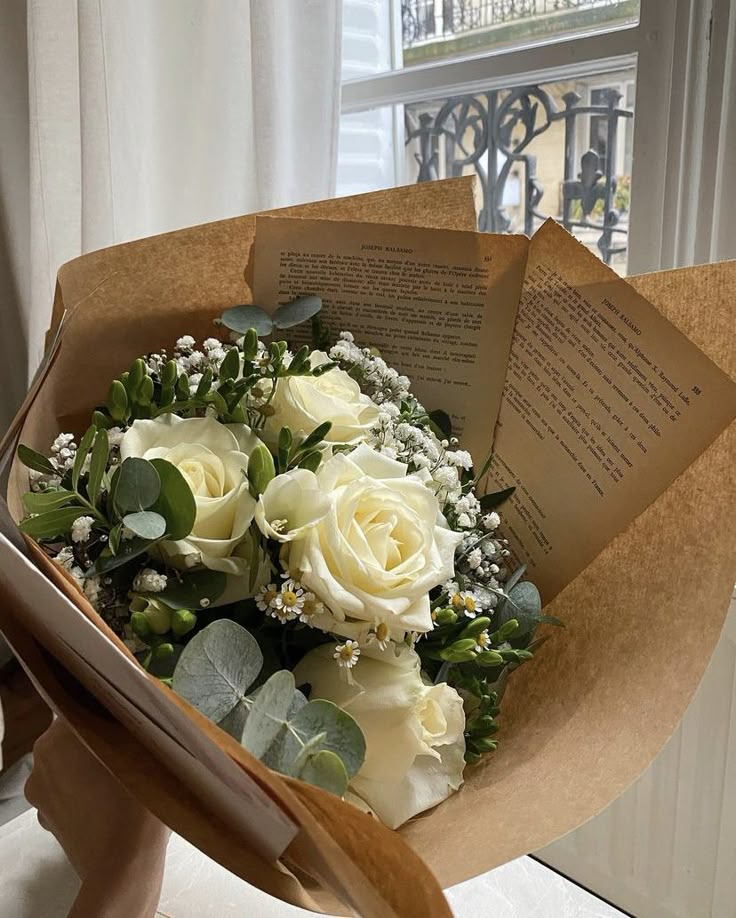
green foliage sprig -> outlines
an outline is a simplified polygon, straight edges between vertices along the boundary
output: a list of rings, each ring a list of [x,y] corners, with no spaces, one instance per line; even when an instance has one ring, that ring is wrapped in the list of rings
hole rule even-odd
[[[320,700],[309,701],[296,687],[292,673],[286,670],[275,671],[255,692],[247,694],[263,668],[263,656],[258,642],[247,630],[231,620],[223,619],[214,622],[198,633],[181,652],[172,679],[173,689],[238,740],[250,752],[276,771],[302,779],[340,796],[345,794],[349,781],[359,770],[365,758],[365,741],[362,732],[352,717],[331,702]]]

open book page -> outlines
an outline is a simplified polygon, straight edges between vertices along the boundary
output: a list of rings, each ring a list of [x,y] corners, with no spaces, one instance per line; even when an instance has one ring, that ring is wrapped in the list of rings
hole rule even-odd
[[[300,295],[317,294],[323,299],[322,316],[333,332],[349,330],[359,345],[377,347],[388,364],[411,379],[413,390],[427,410],[443,409],[452,416],[454,430],[478,463],[482,463],[491,445],[492,434],[499,407],[528,248],[527,237],[373,224],[259,216],[248,276],[252,286],[254,302],[269,310]]]
[[[665,489],[700,454],[736,414],[736,384],[628,284],[552,221],[545,223],[531,240],[526,272],[496,434],[489,480],[495,487],[518,486],[503,509],[504,525],[516,558],[528,564],[529,575],[548,602]]]

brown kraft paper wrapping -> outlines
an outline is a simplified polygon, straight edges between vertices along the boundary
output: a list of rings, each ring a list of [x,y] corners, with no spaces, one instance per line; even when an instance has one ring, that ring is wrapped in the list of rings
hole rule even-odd
[[[325,890],[329,887],[348,906],[365,915],[449,915],[437,887],[406,848],[406,842],[432,870],[442,887],[459,882],[555,840],[602,810],[642,772],[674,730],[702,676],[717,641],[736,574],[733,457],[733,423],[545,609],[566,622],[533,661],[514,675],[504,700],[500,750],[467,773],[462,791],[393,834],[332,796],[272,773],[179,699],[175,701],[296,820],[301,830],[279,865],[269,864],[208,818],[206,803],[178,787],[164,766],[86,692],[81,681],[62,672],[50,656],[63,654],[23,627],[24,607],[9,585],[2,585],[0,624],[40,686],[86,742],[129,791],[210,856],[250,882],[285,900],[337,913],[342,907]],[[211,319],[227,306],[248,300],[243,274],[255,218],[243,217],[117,247],[77,259],[60,270],[53,321],[57,325],[65,309],[73,313],[59,353],[26,417],[21,440],[42,451],[59,430],[79,427],[109,383],[137,354],[171,343],[181,334],[207,335]],[[629,282],[729,375],[736,375],[736,356],[731,342],[736,291],[736,262],[635,277]],[[459,180],[309,206],[289,214],[472,230],[474,215],[470,183]],[[16,461],[7,498],[16,520],[27,479]],[[104,628],[95,611],[66,583],[68,594],[84,613]],[[41,562],[45,574],[63,587],[65,579],[55,565]]]

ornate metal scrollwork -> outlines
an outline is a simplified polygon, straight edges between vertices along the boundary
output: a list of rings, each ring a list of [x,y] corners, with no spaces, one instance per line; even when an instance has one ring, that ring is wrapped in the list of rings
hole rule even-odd
[[[548,216],[539,209],[545,192],[537,177],[537,158],[528,150],[535,140],[557,122],[564,123],[564,152],[561,215],[555,215],[571,232],[595,231],[599,233],[597,244],[604,262],[610,263],[613,255],[626,252],[627,227],[620,224],[620,213],[615,206],[617,186],[616,157],[618,121],[633,118],[633,112],[619,108],[620,94],[615,90],[602,90],[600,104],[580,105],[581,97],[575,92],[564,94],[561,109],[549,93],[538,84],[509,90],[453,96],[438,107],[420,103],[405,106],[405,141],[412,146],[418,169],[417,181],[431,180],[441,175],[458,176],[472,170],[479,176],[483,193],[483,204],[479,220],[480,230],[502,232],[511,229],[512,222],[506,211],[504,198],[511,172],[521,173],[524,231],[531,235],[537,223]],[[604,128],[606,157],[591,149],[583,153],[576,168],[576,122],[580,117],[595,117]]]

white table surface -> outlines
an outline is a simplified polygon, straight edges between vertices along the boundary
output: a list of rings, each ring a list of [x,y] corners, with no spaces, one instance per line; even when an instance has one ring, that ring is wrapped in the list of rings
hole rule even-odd
[[[619,918],[623,914],[530,858],[523,857],[475,879],[451,888],[447,895],[456,918]],[[34,810],[28,810],[0,827],[0,915],[9,918],[64,918],[78,889],[78,881],[56,840],[38,824]],[[170,842],[163,891],[158,914],[167,918],[234,918],[238,916],[257,916],[261,918],[305,918],[313,913],[277,901],[232,875],[179,837],[175,835]]]

